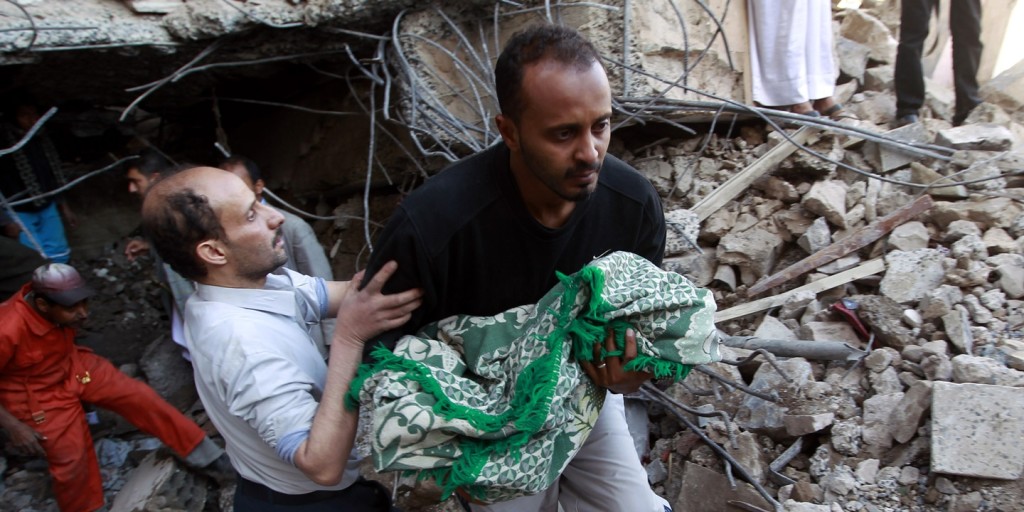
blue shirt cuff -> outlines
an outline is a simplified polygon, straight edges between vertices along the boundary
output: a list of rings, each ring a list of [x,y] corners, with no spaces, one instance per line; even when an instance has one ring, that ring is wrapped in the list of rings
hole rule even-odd
[[[320,304],[320,317],[322,321],[327,315],[329,299],[325,281],[322,278],[316,277],[316,290],[317,298]]]
[[[276,449],[278,455],[284,460],[294,465],[294,457],[296,452],[303,442],[309,437],[310,431],[309,429],[302,430],[289,433],[284,436],[278,441]]]

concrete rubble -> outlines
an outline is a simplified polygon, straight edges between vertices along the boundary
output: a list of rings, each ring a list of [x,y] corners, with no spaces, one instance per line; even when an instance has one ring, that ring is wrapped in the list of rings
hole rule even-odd
[[[637,443],[655,491],[680,511],[727,511],[731,499],[765,510],[838,512],[1019,510],[1024,500],[1024,266],[1024,113],[1024,62],[993,79],[982,89],[985,100],[962,127],[951,126],[952,92],[931,82],[921,123],[891,130],[895,105],[892,89],[894,52],[892,2],[865,2],[865,8],[835,12],[841,80],[852,86],[846,108],[861,118],[857,126],[908,144],[927,145],[934,157],[908,152],[905,146],[858,140],[854,135],[825,130],[808,145],[836,161],[830,163],[798,151],[770,170],[743,193],[700,220],[690,208],[784,140],[773,129],[749,125],[687,140],[666,137],[653,144],[615,146],[611,151],[644,172],[662,196],[670,227],[665,266],[712,290],[721,311],[742,306],[882,261],[882,270],[815,291],[803,289],[768,307],[718,323],[724,334],[778,340],[839,341],[868,353],[861,361],[825,361],[799,357],[777,358],[778,370],[762,355],[740,364],[715,363],[707,369],[762,396],[695,371],[682,383],[657,385],[676,401],[703,411],[723,411],[728,418],[700,417],[700,430],[754,477],[750,484],[725,470],[722,457],[653,400],[631,400],[630,416],[649,414],[632,425],[651,441]],[[188,383],[188,369],[155,333],[166,330],[153,282],[137,277],[142,271],[109,251],[90,277],[110,299],[93,307],[112,312],[90,331],[123,331],[139,348],[115,362],[154,386],[205,423]],[[232,493],[154,453],[154,443],[102,413],[97,431],[112,510],[226,510]],[[138,21],[169,40],[212,37],[253,22],[226,4],[136,0],[117,7],[146,15]],[[921,193],[931,196],[934,206],[880,238],[755,296],[746,293],[754,284],[830,247],[911,202]],[[685,44],[669,38],[662,4],[633,16],[636,54],[628,57],[644,69],[680,75]],[[0,502],[17,511],[56,511],[46,488],[45,467],[36,460],[0,457]],[[276,23],[327,21],[351,12],[356,2],[246,3],[246,8]],[[714,45],[691,85],[734,98],[742,97],[742,79],[728,69],[728,53]],[[366,475],[396,486],[400,506],[409,511],[459,511],[452,501],[436,504],[436,489],[414,479],[374,474],[366,467]],[[654,80],[636,74],[613,77],[613,90],[641,96],[657,88]],[[416,11],[405,22],[416,30],[439,23],[435,12]],[[750,357],[748,349],[725,348],[727,361]],[[833,308],[843,298],[852,304],[852,319]],[[849,171],[835,162],[867,170],[886,182]],[[611,22],[600,17],[589,30],[607,29]],[[396,9],[412,2],[383,2],[380,9]],[[692,5],[682,15],[702,19]],[[602,42],[621,45],[621,33]],[[71,44],[45,39],[38,44]]]

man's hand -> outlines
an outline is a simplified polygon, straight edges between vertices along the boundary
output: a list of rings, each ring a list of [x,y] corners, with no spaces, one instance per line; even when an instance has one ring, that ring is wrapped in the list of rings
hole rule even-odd
[[[150,245],[148,241],[140,238],[132,238],[126,245],[124,252],[125,256],[129,262],[133,262],[138,257],[149,252],[150,250]]]
[[[616,394],[630,393],[638,390],[643,383],[654,377],[650,372],[624,371],[623,367],[637,356],[637,350],[634,329],[627,329],[625,335],[625,344],[622,356],[609,356],[600,360],[600,349],[595,346],[594,362],[579,362],[584,371],[597,386],[605,388]],[[605,343],[605,350],[610,351],[617,351],[614,332],[609,330]]]
[[[422,304],[422,290],[414,289],[388,295],[381,294],[381,289],[397,268],[397,262],[389,261],[374,276],[362,290],[355,289],[363,278],[362,272],[357,273],[349,283],[338,309],[335,338],[362,345],[371,338],[381,333],[401,326],[409,320],[412,312]]]
[[[14,421],[4,426],[9,435],[11,448],[15,451],[26,455],[41,456],[45,456],[45,452],[39,441],[46,441],[46,437],[36,431],[21,421]]]
[[[0,232],[4,236],[14,239],[18,239],[20,234],[21,230],[20,226],[15,222],[11,222],[0,227]]]

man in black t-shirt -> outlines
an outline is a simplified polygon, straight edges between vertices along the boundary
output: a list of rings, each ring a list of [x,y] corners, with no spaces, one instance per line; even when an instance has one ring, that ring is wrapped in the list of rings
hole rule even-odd
[[[403,201],[378,240],[366,275],[371,277],[386,260],[398,260],[398,271],[389,282],[384,293],[414,287],[424,289],[423,303],[403,329],[391,333],[382,340],[388,344],[426,324],[454,314],[493,315],[513,307],[535,302],[557,283],[556,271],[571,275],[593,259],[611,251],[631,251],[660,265],[664,250],[666,230],[660,200],[650,183],[631,167],[606,152],[610,138],[611,92],[606,74],[595,48],[573,29],[543,24],[513,36],[498,60],[495,71],[497,91],[502,113],[495,118],[504,142],[456,163],[432,178]],[[621,393],[633,391],[652,376],[646,373],[622,371],[623,365],[636,355],[635,338],[628,332],[625,354],[580,364],[594,383],[610,391],[592,434],[555,485],[543,493],[496,504],[472,504],[475,511],[554,511],[560,502],[565,510],[619,510],[661,512],[669,507],[651,491],[626,426]]]

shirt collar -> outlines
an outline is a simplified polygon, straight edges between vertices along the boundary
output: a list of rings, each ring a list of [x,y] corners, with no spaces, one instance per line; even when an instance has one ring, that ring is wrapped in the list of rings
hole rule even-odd
[[[242,308],[289,316],[293,318],[297,316],[297,307],[294,289],[287,287],[286,279],[272,274],[268,276],[263,289],[239,288],[230,288],[197,283],[196,293],[199,298],[207,301],[227,303]]]

